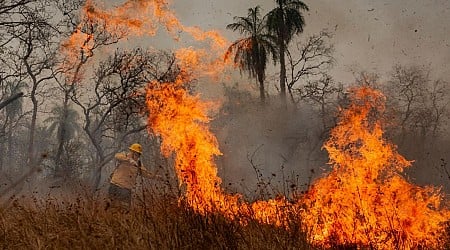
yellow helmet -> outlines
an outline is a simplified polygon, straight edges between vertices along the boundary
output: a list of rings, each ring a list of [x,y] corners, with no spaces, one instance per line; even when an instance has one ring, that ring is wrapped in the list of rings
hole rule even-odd
[[[132,151],[136,152],[140,154],[142,154],[142,146],[140,144],[136,143],[133,144],[128,148]]]

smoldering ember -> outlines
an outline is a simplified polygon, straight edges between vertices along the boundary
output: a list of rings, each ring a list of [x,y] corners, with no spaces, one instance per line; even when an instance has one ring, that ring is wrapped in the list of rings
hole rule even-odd
[[[450,249],[450,166],[449,109],[450,1],[438,0],[433,3],[398,1],[331,1],[270,0],[256,1],[72,0],[6,0],[0,2],[0,64],[0,247],[4,249],[390,249]]]

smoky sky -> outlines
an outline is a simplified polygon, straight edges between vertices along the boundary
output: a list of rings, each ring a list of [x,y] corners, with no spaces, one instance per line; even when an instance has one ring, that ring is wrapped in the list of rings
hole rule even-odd
[[[437,77],[447,79],[450,73],[450,0],[431,0],[427,1],[415,0],[397,0],[393,1],[367,0],[315,0],[313,1],[304,1],[309,7],[309,11],[304,13],[306,25],[304,32],[297,39],[303,38],[326,29],[334,33],[332,41],[335,47],[336,66],[332,73],[336,79],[342,82],[351,82],[354,78],[352,72],[367,71],[376,72],[382,75],[386,75],[394,64],[400,64],[409,65],[413,64],[429,66]],[[188,1],[174,1],[170,4],[185,25],[195,25],[207,29],[220,29],[226,38],[233,42],[240,34],[225,30],[225,26],[233,21],[234,16],[247,16],[247,9],[257,5],[261,6],[263,16],[276,5],[274,0],[251,1],[230,0],[226,1],[218,0],[192,0]]]
[[[350,84],[354,81],[355,75],[362,70],[379,74],[382,81],[386,81],[394,64],[410,65],[423,65],[430,68],[434,77],[450,81],[450,1],[446,0],[425,1],[403,0],[392,1],[354,0],[315,0],[313,1],[304,1],[309,7],[309,11],[304,13],[306,25],[303,33],[296,38],[300,41],[325,29],[334,33],[331,43],[334,44],[336,64],[331,73],[337,81]],[[286,154],[287,140],[278,141],[273,138],[291,138],[276,133],[279,119],[269,115],[262,128],[257,129],[252,125],[252,130],[246,125],[254,123],[255,116],[251,116],[252,123],[247,123],[244,117],[235,117],[218,134],[224,156],[220,159],[229,171],[224,171],[223,175],[224,181],[237,179],[232,173],[239,173],[241,177],[251,179],[254,174],[248,166],[247,155],[260,146],[255,162],[267,170],[275,172],[285,159],[279,155]],[[190,1],[172,1],[172,7],[176,12],[181,22],[186,25],[199,26],[205,29],[219,29],[230,42],[239,38],[241,34],[224,29],[232,21],[234,16],[247,16],[247,9],[260,4],[263,15],[275,7],[275,0],[250,1],[190,0]],[[314,167],[318,174],[321,163],[310,160],[301,167],[308,149],[299,148],[285,165],[289,170],[294,168],[301,178],[300,184],[308,181],[307,177],[311,175],[308,171]],[[297,131],[293,129],[289,133],[303,139],[302,131],[314,131],[310,129]],[[266,85],[276,85],[276,78],[268,76]],[[213,92],[214,84],[211,84],[202,94]],[[239,134],[239,138],[220,134],[225,132]],[[271,67],[268,74],[276,74],[278,67]],[[308,124],[298,124],[288,128],[302,127],[306,129]],[[244,76],[240,82],[244,84],[246,79]],[[250,131],[258,131],[253,135]],[[305,113],[299,116],[305,118]],[[233,138],[239,142],[233,143]]]

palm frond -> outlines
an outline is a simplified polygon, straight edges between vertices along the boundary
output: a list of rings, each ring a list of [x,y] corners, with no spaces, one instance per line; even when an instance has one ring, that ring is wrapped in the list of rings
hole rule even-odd
[[[295,9],[299,11],[302,10],[309,11],[309,7],[303,2],[298,0],[286,0],[286,7],[287,5],[289,9],[290,8]]]
[[[267,14],[267,25],[269,30],[272,34],[282,38],[285,44],[288,44],[294,35],[297,34],[302,33],[305,22],[304,18],[302,14],[302,10],[308,11],[309,9],[307,5],[301,1],[297,0],[277,0],[277,7],[275,8]]]
[[[227,25],[227,28],[248,36],[240,39],[231,44],[225,54],[225,60],[229,60],[234,55],[233,61],[240,70],[248,73],[250,77],[264,77],[267,61],[271,53],[274,59],[276,56],[276,46],[275,39],[272,35],[268,34],[266,23],[266,15],[261,19],[260,8],[261,7],[258,6],[248,9],[248,13],[247,17],[235,17],[234,19],[235,23]]]

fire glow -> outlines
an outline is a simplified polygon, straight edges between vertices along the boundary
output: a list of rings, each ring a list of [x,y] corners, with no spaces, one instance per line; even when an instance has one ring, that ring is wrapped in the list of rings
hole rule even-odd
[[[226,194],[221,187],[221,179],[217,174],[214,158],[221,155],[216,137],[209,131],[207,114],[212,105],[189,93],[183,86],[197,77],[217,75],[227,65],[222,58],[228,42],[216,31],[203,31],[194,27],[184,27],[163,0],[131,0],[110,11],[100,10],[92,1],[88,0],[82,12],[84,22],[98,22],[106,24],[101,27],[111,34],[155,35],[159,23],[178,41],[177,31],[187,32],[195,41],[207,43],[209,49],[182,48],[175,52],[181,72],[174,82],[152,82],[148,84],[147,101],[149,131],[162,137],[161,150],[166,157],[174,155],[176,171],[180,184],[186,188],[182,199],[200,214],[219,213],[231,220],[236,220],[244,224],[253,219],[259,222],[287,228],[293,223],[301,225],[312,245],[323,247],[339,245],[354,245],[379,249],[408,249],[421,247],[442,248],[442,238],[450,212],[441,204],[442,196],[439,190],[431,187],[419,187],[407,182],[401,175],[402,170],[412,164],[396,152],[395,146],[383,139],[382,125],[379,118],[384,109],[384,97],[380,92],[367,88],[353,89],[350,93],[351,104],[341,111],[341,118],[324,147],[328,151],[332,170],[328,175],[316,181],[304,196],[291,199],[281,196],[275,199],[250,203],[244,201],[243,196]],[[63,46],[70,57],[78,58],[78,53],[91,53],[95,39],[92,34],[85,34],[81,25]],[[210,54],[215,51],[216,57]]]
[[[301,214],[302,221],[305,225],[312,243],[325,246],[353,244],[373,247],[377,249],[409,249],[423,246],[438,248],[442,242],[441,235],[445,230],[445,224],[449,217],[449,211],[441,206],[442,196],[439,189],[431,187],[420,187],[407,182],[400,174],[404,169],[412,164],[396,152],[395,146],[383,139],[382,125],[379,119],[384,110],[385,98],[379,91],[365,87],[351,90],[350,103],[349,107],[341,111],[340,121],[336,127],[332,130],[331,135],[323,147],[329,152],[329,163],[333,169],[329,175],[316,181],[301,202],[305,208]]]
[[[316,181],[306,195],[294,201],[289,201],[283,197],[273,200],[245,203],[240,196],[225,194],[220,186],[221,180],[217,175],[217,169],[213,161],[214,156],[220,155],[216,138],[208,131],[206,112],[209,106],[197,97],[191,96],[175,83],[162,84],[156,89],[149,89],[147,102],[151,115],[149,120],[152,130],[163,138],[162,150],[166,156],[176,153],[176,169],[180,183],[186,186],[185,198],[192,208],[202,214],[218,212],[231,219],[236,219],[244,223],[250,217],[260,222],[288,228],[290,215],[294,214],[307,233],[311,244],[324,247],[340,245],[355,245],[371,247],[378,249],[409,249],[424,247],[442,248],[442,238],[449,215],[449,211],[441,207],[442,197],[438,190],[431,187],[419,187],[407,182],[400,174],[402,170],[412,164],[395,151],[395,147],[382,138],[383,133],[380,122],[377,117],[384,109],[384,96],[379,92],[366,87],[352,90],[350,107],[342,111],[341,122],[332,130],[330,139],[324,145],[330,156],[329,164],[334,168],[329,175]]]
[[[189,71],[198,75],[215,76],[222,72],[229,62],[223,60],[223,55],[229,43],[218,31],[214,30],[204,31],[197,27],[184,26],[169,8],[169,4],[164,0],[130,0],[126,1],[121,5],[110,10],[105,10],[93,2],[93,0],[87,0],[81,11],[81,21],[72,34],[62,45],[62,51],[65,56],[65,68],[76,65],[78,60],[85,60],[86,56],[91,56],[93,51],[98,45],[97,38],[101,42],[105,35],[118,39],[129,36],[155,36],[161,24],[176,42],[180,40],[180,34],[188,34],[195,41],[205,43],[204,49],[195,49],[191,47],[178,49],[175,53],[180,65],[184,69]]]

